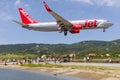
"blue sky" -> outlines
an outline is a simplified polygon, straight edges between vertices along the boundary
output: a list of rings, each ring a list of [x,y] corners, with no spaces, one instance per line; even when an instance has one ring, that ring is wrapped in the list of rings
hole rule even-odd
[[[20,7],[24,8],[33,18],[41,22],[44,22],[55,21],[55,20],[45,9],[42,2],[44,1],[42,0],[1,0],[0,3],[0,45],[3,44],[11,44],[30,43],[45,43],[54,44],[61,43],[65,43],[69,44],[86,40],[101,40],[108,41],[118,39],[120,39],[120,0],[45,0],[47,3],[53,10],[66,19],[71,20],[90,19],[106,19],[114,23],[114,26],[110,27],[112,28],[107,29],[105,33],[101,32],[103,31],[102,29],[98,30],[80,30],[82,31],[78,34],[72,34],[70,33],[66,36],[63,35],[63,33],[53,32],[43,32],[33,31],[27,30],[23,28],[17,24],[11,21],[13,19],[21,20],[17,9]]]

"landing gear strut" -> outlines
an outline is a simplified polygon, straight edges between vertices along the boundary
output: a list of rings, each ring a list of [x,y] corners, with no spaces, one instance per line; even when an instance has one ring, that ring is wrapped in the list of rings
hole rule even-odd
[[[106,31],[104,27],[103,30],[104,33]]]
[[[64,35],[67,36],[67,29],[64,30]]]

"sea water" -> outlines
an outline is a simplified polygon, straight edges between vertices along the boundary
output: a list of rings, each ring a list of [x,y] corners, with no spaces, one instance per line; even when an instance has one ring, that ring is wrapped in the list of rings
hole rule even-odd
[[[87,80],[89,79],[79,78],[73,77],[61,75],[58,75],[56,76],[50,73],[42,72],[36,72],[32,71],[24,70],[10,69],[0,68],[0,80]]]

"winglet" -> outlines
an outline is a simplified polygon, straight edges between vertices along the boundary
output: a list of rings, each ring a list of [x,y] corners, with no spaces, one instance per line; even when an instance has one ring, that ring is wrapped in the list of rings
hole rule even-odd
[[[48,12],[52,12],[52,11],[48,5],[47,5],[45,1],[43,1],[43,3],[45,7]]]

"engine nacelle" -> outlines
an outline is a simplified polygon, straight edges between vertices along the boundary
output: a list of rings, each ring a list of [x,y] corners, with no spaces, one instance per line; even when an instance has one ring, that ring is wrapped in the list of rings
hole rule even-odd
[[[72,27],[72,29],[82,29],[83,28],[83,24],[73,24]]]
[[[83,27],[83,24],[73,24],[72,26],[72,30],[70,32],[73,34],[80,33],[80,31]]]
[[[74,29],[71,31],[69,31],[73,34],[80,33],[80,30],[78,29]]]

